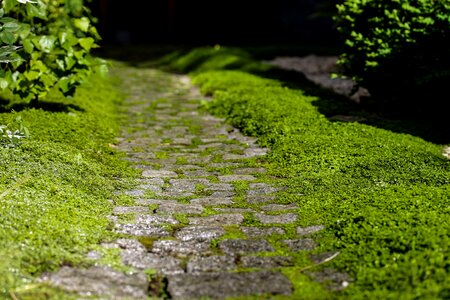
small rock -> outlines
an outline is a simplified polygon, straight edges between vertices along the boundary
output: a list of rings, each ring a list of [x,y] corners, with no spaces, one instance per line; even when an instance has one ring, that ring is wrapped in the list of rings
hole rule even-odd
[[[205,242],[189,241],[186,242],[177,240],[158,240],[153,243],[153,247],[151,252],[162,256],[170,256],[187,257],[195,255],[203,255],[210,254],[211,252],[210,246],[209,242]]]
[[[280,190],[279,189],[279,188],[274,187],[264,183],[251,183],[249,186],[248,196],[257,195],[266,195],[275,193]]]
[[[243,213],[254,212],[254,210],[249,208],[214,208],[214,210],[218,212],[231,213]]]
[[[291,266],[293,265],[292,260],[292,258],[279,256],[269,257],[248,256],[245,256],[241,257],[241,266],[245,268],[260,268],[269,269],[282,267]]]
[[[239,254],[241,255],[250,253],[261,252],[274,251],[274,248],[265,240],[251,240],[235,239],[230,240],[224,240],[219,243],[219,248],[226,254],[234,255]]]
[[[259,214],[255,214],[255,216],[261,223],[266,224],[270,224],[274,223],[279,224],[289,224],[295,222],[297,219],[297,215],[293,213],[287,213],[289,214],[271,215]]]
[[[251,204],[265,203],[274,201],[275,200],[275,196],[263,195],[251,195],[246,197],[246,201]]]
[[[133,213],[147,213],[149,212],[149,208],[148,207],[140,206],[116,206],[115,208],[114,206],[113,212],[115,215]]]
[[[233,173],[238,175],[255,174],[265,173],[268,171],[264,168],[238,168],[240,169],[235,169],[234,168]]]
[[[241,227],[240,230],[249,237],[252,238],[256,237],[269,236],[274,234],[278,234],[281,235],[286,233],[284,229],[277,227],[264,228],[254,227]]]
[[[190,273],[217,272],[221,272],[237,268],[233,257],[227,256],[211,256],[209,257],[195,257],[188,262],[187,267],[187,272]]]
[[[208,184],[206,189],[204,190],[209,191],[214,191],[212,192],[219,191],[234,191],[234,186],[230,184],[224,183],[215,183],[211,184]]]
[[[145,191],[141,190],[128,190],[130,191],[125,191],[123,194],[134,197],[141,197],[145,195]]]
[[[244,221],[244,216],[241,214],[217,214],[219,215],[214,215],[206,217],[193,217],[189,218],[189,224],[194,225],[231,225],[240,224]]]
[[[317,232],[324,229],[326,227],[322,225],[313,225],[315,226],[304,227],[306,228],[298,227],[297,228],[297,234],[301,236],[309,235]]]
[[[268,153],[268,149],[264,148],[249,148],[244,151],[244,155],[247,157],[254,157],[263,156],[267,154]]]
[[[293,251],[308,251],[313,250],[315,249],[317,245],[315,241],[314,240],[309,238],[304,238],[306,239],[290,240],[285,240],[284,243]]]
[[[60,288],[69,292],[73,292],[85,296],[97,295],[106,297],[109,299],[146,299],[147,296],[148,282],[147,276],[141,272],[131,274],[127,274],[116,271],[108,267],[101,267],[96,266],[86,269],[78,269],[67,267],[63,267],[57,272],[49,274],[45,274],[41,277],[41,281],[48,282],[52,285]]]
[[[206,197],[204,198],[193,199],[189,202],[192,204],[205,205],[228,205],[233,204],[232,198],[230,197]]]
[[[145,170],[142,172],[142,176],[146,178],[174,178],[178,177],[178,174],[172,171],[162,170]]]
[[[210,241],[221,236],[225,234],[225,230],[220,226],[186,226],[176,232],[175,237],[183,241],[190,241],[201,242]]]
[[[121,258],[124,265],[143,270],[144,269],[152,269],[156,270],[164,275],[170,275],[184,273],[179,260],[173,257],[169,256],[162,257],[151,253],[141,252],[136,252],[132,250],[123,250],[121,253]]]
[[[137,218],[136,223],[141,224],[150,225],[154,224],[159,225],[166,224],[170,224],[175,225],[173,224],[178,224],[178,221],[173,218],[174,217],[169,216],[149,215],[139,215]]]
[[[269,204],[262,207],[261,208],[262,210],[267,211],[273,212],[274,211],[278,211],[293,210],[298,209],[298,206],[295,204],[290,204],[286,205],[280,204]]]
[[[201,214],[204,210],[203,206],[194,204],[188,204],[190,205],[183,204],[179,204],[166,203],[162,204],[158,204],[160,205],[156,211],[157,213],[166,214],[174,214],[178,213],[189,214]]]
[[[225,175],[223,176],[218,176],[219,181],[224,182],[243,181],[252,181],[257,179],[254,176],[250,175]]]
[[[181,274],[168,277],[169,284],[168,290],[173,299],[198,299],[202,298],[223,299],[231,297],[265,294],[275,295],[279,294],[284,295],[290,295],[292,291],[292,286],[290,282],[285,276],[280,273],[265,271],[260,272],[242,273],[219,273]]]
[[[116,230],[114,230],[118,233],[127,234],[137,236],[159,237],[168,236],[169,234],[166,230],[161,227],[149,225],[147,224],[116,224]]]
[[[341,290],[347,287],[352,280],[348,274],[344,273],[328,268],[321,271],[311,272],[307,274],[312,277],[317,282],[326,284],[328,288],[332,290],[337,291]]]

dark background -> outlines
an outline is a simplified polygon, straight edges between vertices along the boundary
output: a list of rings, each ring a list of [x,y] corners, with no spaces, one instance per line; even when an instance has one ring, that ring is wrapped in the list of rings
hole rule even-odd
[[[214,44],[218,43],[239,44],[313,43],[311,44],[335,44],[338,38],[332,23],[331,15],[334,11],[335,0],[271,0],[265,1],[243,0],[130,0],[125,2],[116,0],[98,0],[92,2],[90,6],[94,15],[100,21],[97,25],[104,40],[104,44],[142,44],[167,43]]]

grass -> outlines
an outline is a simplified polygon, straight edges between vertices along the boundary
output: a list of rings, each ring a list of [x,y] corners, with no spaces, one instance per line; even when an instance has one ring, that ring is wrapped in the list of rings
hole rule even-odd
[[[450,297],[450,205],[450,161],[442,156],[443,145],[430,142],[421,137],[399,132],[410,132],[401,128],[401,122],[379,119],[375,122],[362,123],[333,121],[328,114],[340,110],[337,100],[325,99],[331,95],[310,88],[307,92],[294,86],[288,82],[273,79],[270,69],[257,63],[247,54],[241,50],[222,48],[198,48],[187,54],[169,56],[171,68],[181,71],[190,71],[203,93],[215,96],[207,105],[209,110],[240,129],[246,134],[258,137],[260,145],[271,148],[269,156],[269,175],[283,178],[285,185],[289,187],[283,198],[287,203],[296,202],[300,204],[300,217],[302,225],[324,224],[326,228],[319,241],[321,251],[340,251],[341,255],[326,265],[348,273],[354,280],[348,288],[329,297],[348,299],[444,299]],[[316,287],[311,285],[306,289],[315,293]],[[390,128],[395,123],[396,131],[382,129]],[[292,273],[292,278],[303,277]]]
[[[43,272],[52,271],[63,265],[83,265],[90,264],[84,255],[99,242],[108,238],[112,232],[107,230],[110,224],[106,216],[111,213],[112,207],[108,200],[116,197],[112,192],[127,185],[126,178],[135,176],[121,157],[111,146],[120,132],[117,107],[122,100],[122,96],[111,79],[92,77],[90,81],[81,86],[72,100],[66,100],[55,90],[41,108],[29,108],[25,105],[14,101],[7,107],[3,107],[3,111],[9,111],[10,107],[22,109],[18,112],[1,112],[0,117],[0,124],[9,124],[19,114],[32,135],[17,147],[12,148],[0,147],[0,189],[3,193],[0,199],[0,242],[2,246],[0,250],[0,298],[7,298],[13,294],[20,298],[58,298],[60,294],[38,284],[24,289],[33,277],[39,276]],[[61,298],[68,299],[68,294]]]

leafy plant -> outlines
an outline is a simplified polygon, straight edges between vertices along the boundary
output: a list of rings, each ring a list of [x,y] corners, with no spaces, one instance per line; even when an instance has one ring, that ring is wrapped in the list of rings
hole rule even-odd
[[[27,127],[26,128],[24,124],[21,116],[17,116],[15,120],[15,129],[9,130],[7,125],[0,125],[0,145],[6,148],[10,148],[17,147],[20,143],[23,138],[28,138],[29,136],[29,131]]]
[[[29,101],[43,99],[52,88],[56,86],[67,97],[72,97],[76,89],[93,71],[106,72],[105,61],[90,56],[90,50],[98,45],[96,43],[100,38],[90,19],[89,11],[83,4],[83,0],[44,0],[28,1],[4,0],[2,3],[4,16],[0,20],[4,24],[0,36],[1,41],[7,45],[0,54],[8,64],[4,64],[0,71],[0,88],[7,89]],[[20,44],[23,48],[19,52],[17,47],[11,44]]]
[[[437,95],[445,89],[445,83],[450,80],[450,2],[446,0],[347,0],[338,6],[338,13],[335,19],[339,30],[345,39],[345,50],[340,62],[344,69],[343,74],[355,79],[370,90],[373,95],[384,101],[391,100],[414,102],[420,107],[420,103],[425,99],[429,107],[429,100],[443,99]]]

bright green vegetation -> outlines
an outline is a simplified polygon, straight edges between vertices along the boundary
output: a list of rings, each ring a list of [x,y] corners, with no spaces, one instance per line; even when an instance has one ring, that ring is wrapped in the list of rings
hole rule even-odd
[[[95,71],[105,73],[106,65],[103,60],[92,57],[89,52],[93,48],[97,47],[96,42],[101,39],[90,19],[90,14],[88,8],[84,6],[83,0],[50,0],[30,1],[4,0],[0,5],[0,61],[10,63],[0,65],[0,90],[6,90],[29,101],[43,100],[55,85],[65,96],[73,96],[77,87]]]
[[[447,100],[439,96],[446,93],[445,87],[450,78],[450,59],[448,54],[450,45],[450,3],[446,0],[435,1],[423,0],[346,0],[338,5],[338,13],[335,18],[337,26],[346,41],[342,59],[345,75],[354,77],[370,90],[372,94],[378,97],[377,101],[388,102],[399,102],[403,103],[402,109],[439,112]]]
[[[15,113],[4,112],[0,114],[0,124],[9,124],[19,114],[30,131],[30,138],[22,140],[18,147],[0,147],[0,246],[0,298],[5,299],[12,290],[21,299],[28,299],[26,296],[42,299],[45,288],[35,284],[28,285],[30,279],[46,271],[53,271],[62,265],[83,264],[89,263],[85,257],[86,252],[94,248],[98,242],[107,238],[111,233],[108,229],[110,223],[106,216],[111,213],[112,206],[107,199],[115,199],[114,190],[125,187],[127,178],[135,176],[113,149],[114,138],[119,134],[117,106],[123,99],[111,80],[93,76],[89,81],[80,87],[72,100],[65,100],[63,96],[54,89],[46,102],[41,102],[43,109],[31,109],[25,108]],[[61,299],[68,299],[65,294]],[[16,109],[22,106],[15,104]]]
[[[251,65],[261,74],[266,68],[253,63],[250,57],[236,58],[236,51],[232,50],[229,57],[218,64],[217,57],[226,57],[227,49],[205,49],[196,50],[185,56],[172,57],[172,65],[193,72],[195,83],[199,84],[203,92],[214,96],[213,102],[207,104],[209,111],[224,118],[248,135],[257,136],[260,144],[272,150],[268,156],[270,175],[280,177],[289,189],[281,194],[280,199],[283,203],[296,202],[300,204],[300,221],[304,226],[320,224],[326,225],[326,229],[317,240],[320,245],[319,251],[341,251],[340,255],[326,265],[348,273],[354,280],[348,288],[330,297],[348,299],[444,299],[450,297],[450,238],[447,234],[450,230],[450,161],[442,156],[442,145],[433,144],[415,136],[382,129],[382,120],[372,125],[354,122],[334,121],[321,113],[338,111],[339,102],[327,101],[297,89],[285,87],[285,82],[262,78],[239,70],[222,70],[235,67],[247,70],[246,66]],[[297,288],[302,290],[298,296],[308,298],[304,293],[318,296],[316,286],[310,285],[304,286],[306,277],[294,270],[285,272],[290,278],[302,280]],[[225,65],[223,61],[246,61],[237,65]]]

